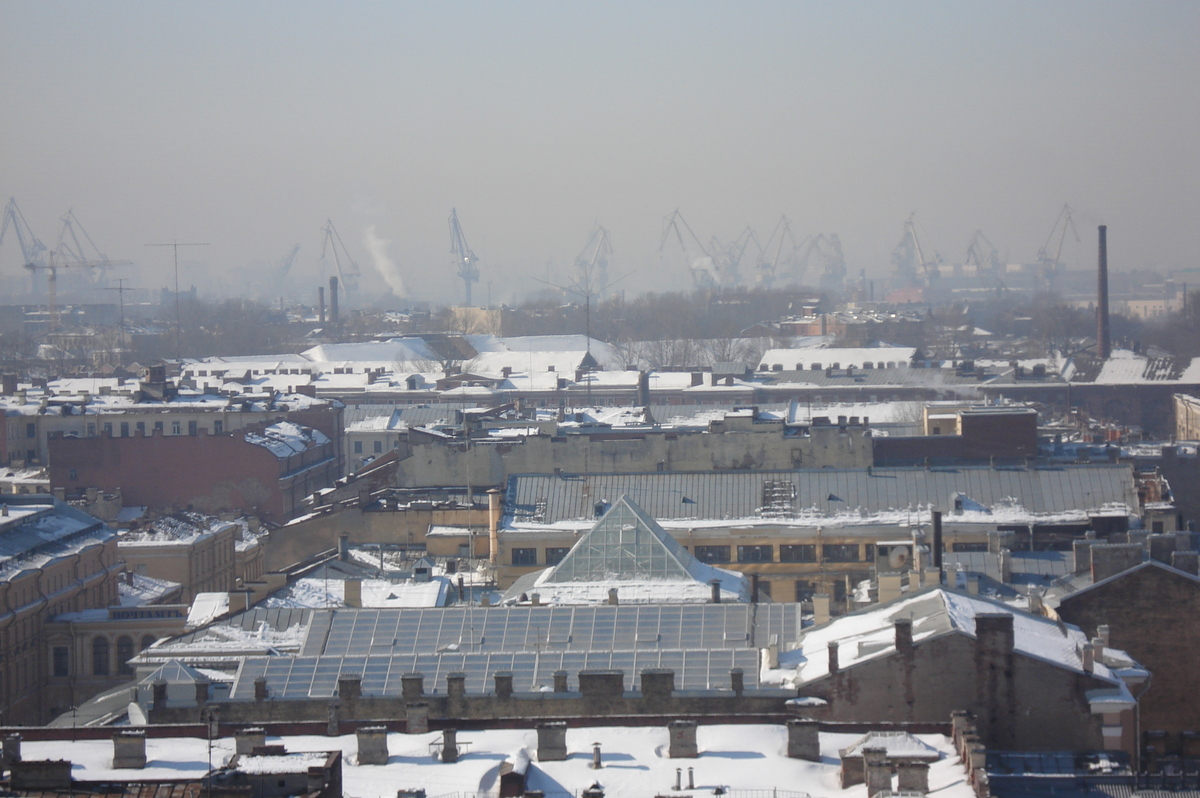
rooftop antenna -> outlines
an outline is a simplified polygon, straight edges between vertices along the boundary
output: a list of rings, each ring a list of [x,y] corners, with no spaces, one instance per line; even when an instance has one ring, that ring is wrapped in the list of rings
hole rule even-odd
[[[123,334],[125,327],[124,293],[134,289],[128,288],[124,285],[128,278],[117,278],[118,287],[104,287],[103,290],[119,291],[120,317],[120,328]]]
[[[169,243],[153,244],[148,244],[144,246],[157,247],[173,247],[174,256],[175,313],[176,317],[176,358],[181,361],[181,315],[180,310],[179,287],[178,248],[182,246],[209,246],[209,242],[193,243],[185,243],[175,240]]]
[[[590,317],[590,307],[591,299],[632,274],[630,272],[610,282],[602,282],[597,271],[598,264],[603,261],[598,271],[607,277],[607,265],[606,256],[613,251],[608,243],[607,231],[600,227],[604,234],[601,239],[602,245],[596,247],[595,254],[589,263],[576,259],[577,275],[571,278],[571,285],[561,285],[534,277],[536,281],[583,298],[585,302],[585,347],[588,360],[591,360],[590,347],[591,338]],[[586,382],[586,402],[591,406],[591,379]]]

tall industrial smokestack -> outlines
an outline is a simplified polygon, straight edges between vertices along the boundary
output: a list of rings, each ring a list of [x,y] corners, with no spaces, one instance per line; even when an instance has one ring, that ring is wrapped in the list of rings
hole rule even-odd
[[[1100,359],[1105,360],[1111,358],[1111,342],[1109,320],[1108,274],[1106,234],[1107,229],[1106,225],[1100,225],[1098,229],[1099,233],[1097,317],[1097,354]]]
[[[325,323],[325,290],[323,286],[318,286],[319,314],[319,323],[323,326]]]
[[[338,287],[338,278],[332,275],[329,279],[330,307],[330,323],[335,329],[340,325]]]

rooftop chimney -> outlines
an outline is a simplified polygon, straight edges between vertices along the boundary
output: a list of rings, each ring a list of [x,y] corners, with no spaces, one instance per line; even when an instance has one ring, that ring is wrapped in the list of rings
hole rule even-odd
[[[1098,229],[1099,233],[1097,316],[1097,354],[1100,359],[1105,360],[1111,358],[1111,344],[1109,320],[1108,276],[1106,233],[1106,225],[1100,225]]]

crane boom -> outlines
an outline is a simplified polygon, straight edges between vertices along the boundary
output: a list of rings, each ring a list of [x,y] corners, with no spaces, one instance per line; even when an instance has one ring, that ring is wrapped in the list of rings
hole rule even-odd
[[[472,307],[472,285],[479,281],[480,272],[476,264],[478,258],[468,245],[457,216],[456,208],[453,208],[448,221],[451,241],[451,253],[454,257],[457,268],[457,276],[464,281],[466,307]]]
[[[3,224],[0,228],[0,245],[11,226],[17,238],[25,264],[39,264],[41,254],[47,251],[46,246],[36,237],[19,208],[14,197],[11,197],[5,207]]]
[[[323,230],[325,234],[321,258],[324,262],[328,253],[332,253],[335,267],[340,281],[348,292],[357,291],[359,278],[361,274],[359,267],[347,250],[330,218]]]

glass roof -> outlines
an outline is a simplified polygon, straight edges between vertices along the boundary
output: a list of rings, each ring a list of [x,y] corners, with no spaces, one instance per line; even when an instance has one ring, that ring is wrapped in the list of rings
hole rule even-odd
[[[694,559],[651,518],[623,494],[606,514],[576,544],[545,578],[544,582],[600,582],[614,580],[693,580],[690,567]]]

